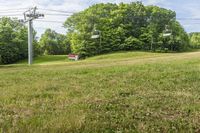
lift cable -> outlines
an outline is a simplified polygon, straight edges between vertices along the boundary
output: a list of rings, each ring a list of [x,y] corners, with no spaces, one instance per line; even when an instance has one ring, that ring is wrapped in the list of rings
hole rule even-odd
[[[52,14],[46,13],[44,13],[44,15],[51,16],[72,16],[69,14],[56,14],[50,13]]]
[[[15,9],[0,9],[0,13],[1,12],[14,11],[22,11],[22,13],[25,9],[26,10],[30,8],[17,8]]]
[[[54,12],[67,13],[73,14],[74,13],[78,13],[74,11],[67,11],[59,10],[49,9],[37,8],[40,10],[49,11]]]
[[[57,21],[47,20],[43,20],[39,19],[41,20],[34,20],[38,22],[42,22],[55,23],[63,23],[61,24],[65,23],[61,21]]]

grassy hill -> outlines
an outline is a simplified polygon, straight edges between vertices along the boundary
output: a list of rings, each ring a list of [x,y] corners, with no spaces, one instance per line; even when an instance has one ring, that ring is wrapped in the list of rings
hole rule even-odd
[[[200,130],[200,52],[196,52],[172,54],[146,53],[144,52],[121,52],[94,57],[76,62],[67,60],[65,56],[56,56],[38,57],[34,65],[30,66],[25,65],[25,62],[21,62],[15,65],[4,66],[0,66],[0,131],[5,132],[77,132],[85,133],[104,132],[116,132],[120,133],[125,132],[199,132]]]
[[[44,55],[46,56],[42,56],[36,57],[34,58],[34,62],[32,63],[37,64],[48,64],[59,63],[63,63],[69,61],[67,58],[67,55]],[[21,61],[20,61],[16,64],[23,64],[23,65],[27,64],[28,60],[23,60]]]

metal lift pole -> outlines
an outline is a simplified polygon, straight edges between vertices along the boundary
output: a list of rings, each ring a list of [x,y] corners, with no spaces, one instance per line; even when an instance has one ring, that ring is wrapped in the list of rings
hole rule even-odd
[[[32,24],[32,20],[28,20],[28,63],[30,66],[33,62],[33,31]]]
[[[33,20],[36,19],[41,18],[39,17],[44,17],[44,14],[41,14],[36,12],[37,8],[38,7],[35,7],[28,10],[29,11],[24,12],[24,22],[28,22],[28,63],[30,66],[33,62]]]

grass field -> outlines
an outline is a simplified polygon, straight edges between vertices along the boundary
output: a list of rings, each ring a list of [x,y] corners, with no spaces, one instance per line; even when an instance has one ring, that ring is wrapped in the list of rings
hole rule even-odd
[[[107,133],[158,132],[200,132],[200,52],[195,52],[171,54],[148,53],[142,52],[122,52],[98,56],[77,62],[69,61],[64,56],[42,57],[38,57],[33,66],[26,66],[24,61],[14,65],[4,66],[0,66],[0,132],[13,132],[26,133],[30,132],[41,133],[57,132],[92,133]]]
[[[67,55],[53,55],[55,56],[49,55],[45,55],[47,56],[40,56],[35,58],[33,63],[37,65],[38,64],[48,64],[59,63],[63,63],[69,61],[67,58]],[[28,60],[21,60],[23,61],[19,61],[17,64],[23,65],[27,64]]]

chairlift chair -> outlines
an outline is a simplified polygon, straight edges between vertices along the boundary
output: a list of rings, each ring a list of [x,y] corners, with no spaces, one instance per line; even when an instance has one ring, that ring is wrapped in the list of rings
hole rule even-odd
[[[92,37],[92,39],[96,39],[100,38],[100,31],[96,30],[95,29],[92,33],[91,39]]]
[[[92,33],[91,39],[92,37],[92,39],[96,39],[99,40],[99,50],[98,50],[100,54],[101,49],[102,37],[101,31],[100,30],[96,30],[96,27]]]
[[[172,35],[172,31],[170,30],[168,25],[167,24],[163,33],[163,37],[168,37]]]

